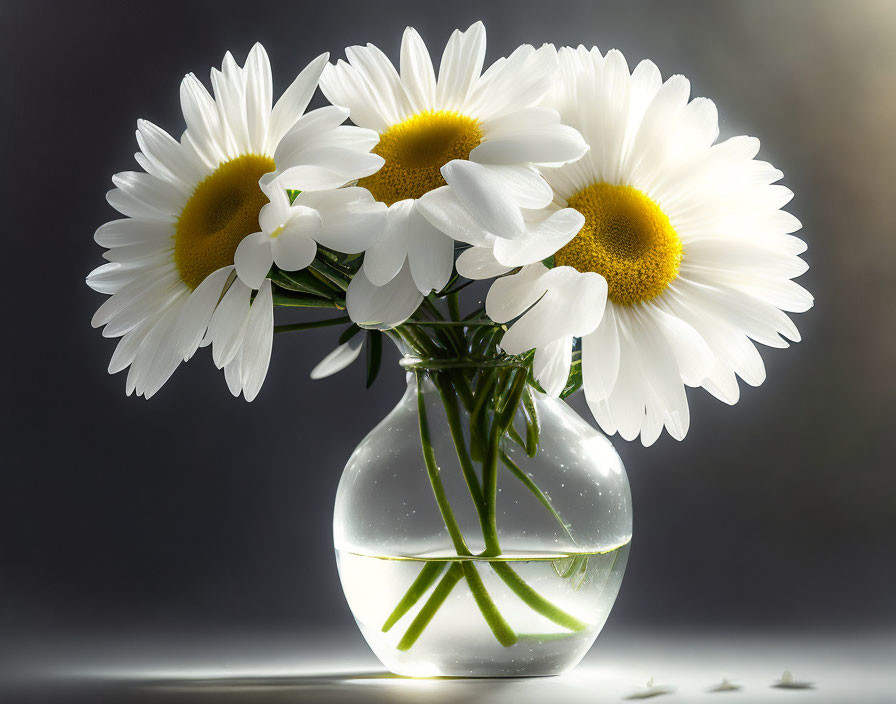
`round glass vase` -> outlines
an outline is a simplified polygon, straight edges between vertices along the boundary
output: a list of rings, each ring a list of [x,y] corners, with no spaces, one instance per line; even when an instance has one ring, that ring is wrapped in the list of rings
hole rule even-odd
[[[630,488],[623,466],[609,440],[579,417],[564,401],[543,395],[525,384],[525,370],[489,370],[501,383],[466,384],[458,370],[432,369],[420,360],[411,360],[407,389],[397,406],[354,450],[341,477],[335,502],[334,538],[339,574],[348,604],[368,644],[387,668],[398,675],[480,677],[555,675],[574,667],[590,648],[602,628],[616,598],[627,561],[632,523]],[[501,403],[514,373],[520,374],[525,388],[509,409]],[[472,377],[490,379],[481,369]]]

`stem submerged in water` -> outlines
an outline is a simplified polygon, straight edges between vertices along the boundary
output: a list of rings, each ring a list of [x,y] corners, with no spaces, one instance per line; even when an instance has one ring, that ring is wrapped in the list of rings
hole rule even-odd
[[[440,562],[430,562],[425,564],[423,568],[411,586],[382,626],[382,631],[386,632],[411,609],[436,580],[443,570],[446,563]]]
[[[420,636],[457,583],[463,577],[463,570],[459,562],[454,562],[412,622],[408,629],[397,645],[397,650],[408,650]]]
[[[515,633],[500,613],[491,598],[484,585],[473,561],[464,561],[462,565],[464,574],[472,594],[495,637],[502,646],[508,647],[516,643],[518,639]]]
[[[586,628],[587,624],[574,617],[558,607],[540,595],[528,584],[505,562],[491,562],[491,566],[499,576],[512,591],[532,609],[559,625],[572,631],[580,631]]]

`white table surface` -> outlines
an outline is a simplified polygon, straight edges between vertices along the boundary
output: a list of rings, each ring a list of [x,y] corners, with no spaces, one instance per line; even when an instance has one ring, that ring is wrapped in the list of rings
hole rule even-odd
[[[356,633],[278,636],[229,634],[214,638],[149,637],[22,641],[5,656],[5,685],[0,690],[0,702],[115,702],[120,704],[213,702],[217,704],[319,702],[428,702],[435,704],[484,701],[499,704],[565,704],[618,702],[644,690],[649,677],[675,691],[648,699],[659,702],[733,702],[896,703],[896,634],[757,634],[703,635],[695,633],[617,633],[606,631],[574,672],[552,678],[461,680],[396,678],[386,672]],[[814,683],[810,689],[776,689],[770,685],[789,669],[796,679]],[[735,692],[709,692],[723,677],[742,687]]]

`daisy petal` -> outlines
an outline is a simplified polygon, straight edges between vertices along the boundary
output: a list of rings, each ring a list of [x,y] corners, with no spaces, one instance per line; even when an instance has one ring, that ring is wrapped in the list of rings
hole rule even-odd
[[[411,113],[411,107],[401,80],[393,65],[380,49],[369,43],[365,47],[355,46],[346,48],[345,52],[350,64],[360,75],[366,83],[377,102],[381,113],[392,123],[398,122]]]
[[[273,107],[270,118],[268,139],[270,148],[276,145],[284,135],[303,114],[315,91],[329,57],[328,52],[318,56],[303,69]]]
[[[244,238],[237,247],[234,258],[237,275],[248,287],[258,290],[271,268],[273,261],[271,237],[267,234],[262,232],[257,232]]]
[[[370,282],[376,286],[383,286],[397,276],[407,259],[409,242],[411,237],[411,216],[414,209],[414,202],[409,199],[395,203],[388,208],[385,227],[381,235],[372,241],[365,253],[363,265],[365,274]]]
[[[525,230],[525,226],[519,205],[505,187],[501,178],[492,174],[487,167],[470,161],[454,160],[442,167],[442,175],[463,206],[467,209],[474,219],[481,223],[483,228],[498,236],[511,239],[520,236]]]
[[[367,248],[375,235],[382,231],[386,217],[386,207],[383,203],[375,201],[365,188],[349,187],[330,191],[312,192],[302,192],[296,199],[293,205],[300,205],[315,209],[319,212],[322,221],[321,230],[317,237],[317,241],[326,246],[347,254],[360,253]]]
[[[408,261],[410,266],[412,277],[420,293],[427,294],[433,290],[441,290],[447,283],[452,273],[454,261],[454,241],[432,225],[413,207],[409,217]]]
[[[400,68],[402,85],[403,83],[411,106],[415,113],[431,109],[435,103],[436,93],[436,81],[432,61],[423,40],[414,28],[406,27],[402,38]]]
[[[582,338],[582,365],[583,385],[589,404],[604,400],[609,397],[615,385],[619,371],[620,361],[620,344],[614,315],[611,307],[605,314],[596,330]]]
[[[465,32],[454,30],[445,48],[440,65],[436,91],[436,100],[443,109],[457,109],[462,106],[481,73],[485,55],[486,42],[485,29],[482,22],[476,22]]]
[[[355,125],[382,132],[390,125],[389,121],[384,117],[372,92],[357,70],[344,61],[340,60],[334,65],[326,65],[320,79],[320,87],[325,96],[334,105],[349,108],[351,118]]]
[[[168,175],[169,179],[178,181],[183,187],[187,188],[201,180],[206,175],[205,170],[200,163],[193,159],[187,150],[164,130],[148,121],[142,119],[137,121],[137,127],[136,138],[142,152],[149,160],[157,171]]]
[[[314,380],[322,379],[337,373],[347,367],[356,360],[360,354],[362,347],[363,339],[363,335],[356,335],[348,341],[338,346],[323,358],[312,370],[309,377]]]
[[[285,271],[297,271],[308,267],[316,256],[317,250],[316,242],[301,229],[285,229],[280,235],[272,240],[271,245],[273,260],[279,268]]]
[[[500,264],[495,258],[491,248],[485,247],[472,247],[461,252],[456,261],[456,267],[458,274],[466,278],[476,280],[496,277],[508,272],[512,268]]]
[[[259,392],[268,371],[271,356],[274,326],[271,281],[266,279],[252,302],[240,353],[240,380],[245,400],[249,402],[253,401]]]
[[[192,292],[180,311],[176,323],[174,341],[178,355],[185,360],[190,359],[199,347],[215,309],[222,296],[227,281],[233,272],[233,267],[229,266],[219,269],[210,275]]]
[[[124,218],[105,223],[96,230],[94,240],[100,245],[106,247],[115,247],[143,243],[170,243],[170,239],[174,232],[171,224],[140,220],[129,218]]]
[[[505,323],[519,316],[537,301],[546,292],[547,288],[541,280],[548,270],[542,263],[536,263],[523,268],[519,273],[497,279],[492,285],[488,293],[486,301],[486,314],[494,321],[498,323]]]
[[[511,354],[521,354],[533,348],[539,348],[565,336],[581,337],[593,331],[600,323],[606,300],[607,285],[603,277],[593,272],[581,273],[569,267],[557,267],[550,270],[538,280],[535,291],[544,290],[543,294],[537,302],[511,326],[500,342],[502,349]]]
[[[248,319],[250,304],[251,289],[237,277],[232,283],[216,308],[209,325],[207,335],[212,344],[213,361],[219,369],[231,362],[239,351]]]
[[[585,219],[582,213],[570,208],[554,211],[547,219],[530,225],[525,236],[515,240],[497,238],[494,244],[494,257],[498,262],[509,267],[522,266],[546,259],[555,253],[575,237],[584,224]]]
[[[272,80],[270,62],[267,54],[261,43],[256,43],[250,51],[245,64],[246,78],[246,115],[250,150],[255,153],[265,153],[267,149],[267,139],[272,102]]]
[[[346,298],[347,311],[354,323],[366,328],[387,329],[400,324],[412,315],[419,306],[423,298],[412,278],[409,265],[406,263],[399,274],[385,286],[377,287],[370,283],[362,269],[354,277],[349,285]]]
[[[548,395],[556,397],[562,392],[568,379],[572,360],[572,338],[564,337],[541,347],[536,350],[533,365],[533,375]]]
[[[195,75],[189,73],[181,83],[180,99],[182,112],[187,126],[187,131],[190,136],[190,142],[208,165],[216,165],[225,159],[225,144],[222,139],[222,128],[219,114],[215,101]]]
[[[489,171],[501,180],[502,185],[521,208],[530,209],[539,209],[548,206],[553,200],[553,192],[550,186],[535,169],[524,165],[511,165],[507,166],[492,166]]]
[[[415,201],[416,207],[430,223],[438,229],[456,240],[475,245],[485,245],[490,242],[493,237],[483,226],[480,222],[473,217],[460,201],[451,188],[445,186],[428,192]]]
[[[578,159],[587,151],[587,146],[577,129],[566,125],[559,124],[550,127],[522,131],[496,139],[486,140],[472,150],[470,159],[479,163],[499,165],[529,163],[561,163]]]

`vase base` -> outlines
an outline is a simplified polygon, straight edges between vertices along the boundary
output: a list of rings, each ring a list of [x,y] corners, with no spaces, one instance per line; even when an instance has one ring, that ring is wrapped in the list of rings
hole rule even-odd
[[[419,679],[506,679],[552,677],[564,674],[575,667],[593,643],[592,638],[583,649],[582,655],[571,662],[564,656],[562,664],[558,662],[547,663],[530,661],[517,663],[510,667],[480,661],[465,663],[453,663],[449,665],[443,661],[437,664],[418,662],[410,666],[405,663],[390,662],[391,658],[378,656],[386,667],[394,674],[404,677]]]

